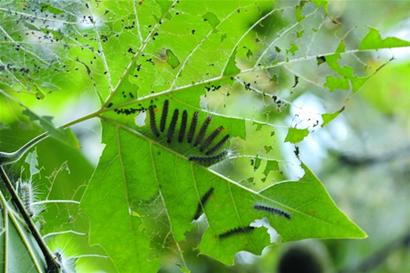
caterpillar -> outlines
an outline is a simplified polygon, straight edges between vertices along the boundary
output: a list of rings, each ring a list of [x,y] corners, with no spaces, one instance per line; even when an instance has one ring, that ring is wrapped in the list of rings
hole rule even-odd
[[[176,125],[178,119],[179,111],[178,109],[175,109],[172,117],[171,122],[168,129],[167,138],[167,143],[171,143],[172,141],[172,140]]]
[[[25,209],[30,217],[34,215],[34,213],[32,209],[32,205],[34,197],[33,196],[34,194],[33,189],[31,183],[22,182],[24,183],[18,183],[18,191],[19,197],[20,197]]]
[[[194,114],[192,118],[190,128],[188,133],[188,137],[187,139],[188,143],[191,143],[193,139],[195,132],[198,120],[198,116],[199,114],[198,112],[194,112]]]
[[[181,124],[179,132],[178,141],[178,142],[182,142],[184,138],[186,129],[188,115],[186,110],[184,110],[182,116]]]
[[[230,137],[228,133],[227,135],[226,135],[216,144],[205,153],[205,155],[211,155],[221,148],[226,142],[229,138]]]
[[[237,227],[227,231],[218,235],[219,239],[223,239],[231,236],[234,235],[241,233],[248,233],[254,230],[256,228],[252,226],[244,226],[242,227]]]
[[[225,150],[220,153],[216,155],[210,156],[189,156],[188,159],[189,161],[193,161],[206,165],[211,165],[223,160],[228,154],[229,153]]]
[[[288,213],[280,209],[263,205],[254,205],[254,209],[264,211],[270,212],[270,213],[278,215],[284,217],[288,219],[291,219],[291,215]]]
[[[221,126],[216,129],[208,136],[203,143],[200,148],[200,151],[203,152],[212,142],[219,134],[224,128],[225,127]]]
[[[201,199],[197,206],[197,209],[193,218],[193,220],[197,220],[201,215],[203,212],[203,208],[204,208],[207,201],[208,201],[214,190],[214,189],[212,186],[201,198]]]
[[[161,136],[160,135],[160,134],[157,127],[156,122],[155,112],[154,107],[155,106],[151,105],[149,107],[150,125],[152,133],[157,137]]]
[[[160,123],[160,131],[163,132],[164,132],[167,118],[169,105],[169,101],[167,100],[165,100],[163,106],[161,118]]]
[[[198,133],[197,137],[195,141],[194,146],[198,146],[198,144],[200,144],[205,136],[206,132],[207,129],[212,119],[212,117],[210,116],[208,116],[203,123]]]

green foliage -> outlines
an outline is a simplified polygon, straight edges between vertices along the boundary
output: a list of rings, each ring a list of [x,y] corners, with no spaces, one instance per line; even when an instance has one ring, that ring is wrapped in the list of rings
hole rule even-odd
[[[321,127],[325,127],[340,114],[345,110],[345,107],[343,107],[337,111],[333,113],[328,113],[322,114],[323,123],[322,123]]]
[[[286,142],[295,143],[297,143],[303,140],[309,133],[308,129],[306,128],[302,129],[294,128],[289,128],[288,131],[287,135],[285,139]]]
[[[376,49],[387,48],[406,47],[410,46],[410,42],[405,40],[394,37],[388,37],[383,39],[377,29],[371,27],[370,26],[369,31],[365,37],[364,37],[359,46],[359,49]]]

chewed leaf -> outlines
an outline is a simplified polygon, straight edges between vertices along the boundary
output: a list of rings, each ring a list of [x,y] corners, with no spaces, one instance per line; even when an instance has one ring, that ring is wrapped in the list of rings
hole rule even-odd
[[[345,110],[345,109],[344,105],[341,109],[333,113],[328,113],[322,114],[323,123],[322,123],[321,127],[325,127],[332,121],[341,113]]]
[[[237,49],[235,49],[229,59],[226,67],[223,73],[223,75],[235,75],[239,73],[240,71],[236,64],[236,55]]]
[[[167,49],[166,52],[167,58],[167,62],[173,69],[179,66],[180,62],[176,55],[175,55],[171,49]]]
[[[309,133],[308,129],[307,128],[303,129],[293,128],[289,128],[288,131],[286,138],[285,137],[285,142],[296,143],[302,141]]]
[[[39,125],[44,128],[50,135],[51,136],[61,141],[68,143],[72,143],[72,139],[71,139],[69,134],[63,129],[57,128],[53,125],[52,121],[52,117],[43,117],[38,115],[29,109],[27,107],[22,113],[29,117],[32,121],[37,121],[41,124]]]
[[[220,22],[220,21],[217,16],[213,13],[212,12],[208,12],[202,16],[204,20],[205,21],[207,21],[214,29]]]
[[[317,178],[305,167],[305,175],[300,181],[280,183],[261,192],[252,191],[204,167],[169,149],[136,131],[113,121],[103,122],[103,140],[107,145],[81,204],[82,208],[90,218],[90,230],[92,241],[97,242],[105,249],[121,272],[154,272],[159,254],[164,251],[162,245],[157,249],[154,242],[158,240],[163,241],[170,233],[169,240],[164,241],[169,248],[174,246],[183,264],[183,256],[179,244],[185,240],[185,234],[193,228],[192,220],[198,213],[198,203],[208,220],[209,227],[203,237],[200,246],[201,252],[225,263],[232,264],[235,253],[244,249],[259,254],[270,242],[265,228],[253,228],[250,223],[265,216],[284,241],[313,237],[318,238],[362,238],[366,235],[342,213],[337,208]],[[258,211],[258,205],[272,208]],[[105,203],[107,198],[111,201],[109,207]],[[139,267],[143,271],[134,271]]]
[[[394,37],[390,37],[382,38],[380,33],[377,29],[373,28],[369,28],[369,31],[365,37],[364,37],[359,46],[359,49],[378,49],[387,48],[406,47],[410,46],[410,41],[408,41]]]

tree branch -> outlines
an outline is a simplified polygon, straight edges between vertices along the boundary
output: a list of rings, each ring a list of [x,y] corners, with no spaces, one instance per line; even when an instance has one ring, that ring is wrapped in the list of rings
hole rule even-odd
[[[25,208],[20,199],[4,169],[0,164],[0,175],[11,197],[12,202],[17,208],[26,223],[27,227],[37,243],[41,251],[44,256],[47,266],[46,273],[56,273],[60,272],[61,266],[59,262],[57,261],[48,248],[48,247],[41,237],[41,235],[34,224]]]

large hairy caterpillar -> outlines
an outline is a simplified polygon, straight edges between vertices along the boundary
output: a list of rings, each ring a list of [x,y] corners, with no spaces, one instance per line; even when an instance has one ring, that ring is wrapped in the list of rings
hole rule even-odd
[[[159,127],[157,125],[155,109],[155,105],[150,105],[148,109],[149,111],[150,126],[152,134],[156,137],[160,137],[162,133],[166,131],[166,139],[167,143],[172,143],[175,134],[177,136],[179,144],[184,141],[186,131],[187,133],[187,142],[194,146],[194,147],[199,146],[199,151],[203,153],[206,149],[205,155],[192,155],[188,156],[188,159],[204,165],[212,165],[224,159],[228,155],[227,151],[222,151],[220,154],[212,155],[222,148],[229,138],[229,135],[226,135],[215,144],[213,143],[218,137],[223,129],[223,125],[218,127],[207,136],[206,133],[212,119],[212,116],[207,116],[203,122],[197,134],[196,133],[196,128],[198,124],[199,116],[199,112],[194,112],[190,124],[188,124],[188,111],[183,109],[179,130],[177,127],[179,116],[179,109],[174,109],[170,123],[167,125],[168,112],[170,111],[169,100],[164,100]]]
[[[242,233],[248,233],[254,230],[256,228],[252,226],[244,226],[242,227],[236,227],[232,229],[218,235],[219,239],[223,239],[231,236],[234,235]]]
[[[27,213],[31,218],[34,214],[34,213],[32,209],[32,205],[34,201],[34,193],[33,188],[31,183],[25,182],[20,182],[19,184],[18,182],[17,192]]]
[[[205,206],[205,205],[211,196],[214,190],[214,189],[212,186],[202,197],[200,201],[197,206],[197,209],[193,218],[193,220],[197,220],[201,215],[203,213],[203,209]]]
[[[254,205],[254,209],[259,210],[266,211],[270,213],[278,215],[284,217],[288,219],[291,219],[291,215],[288,213],[280,209],[263,205]]]

